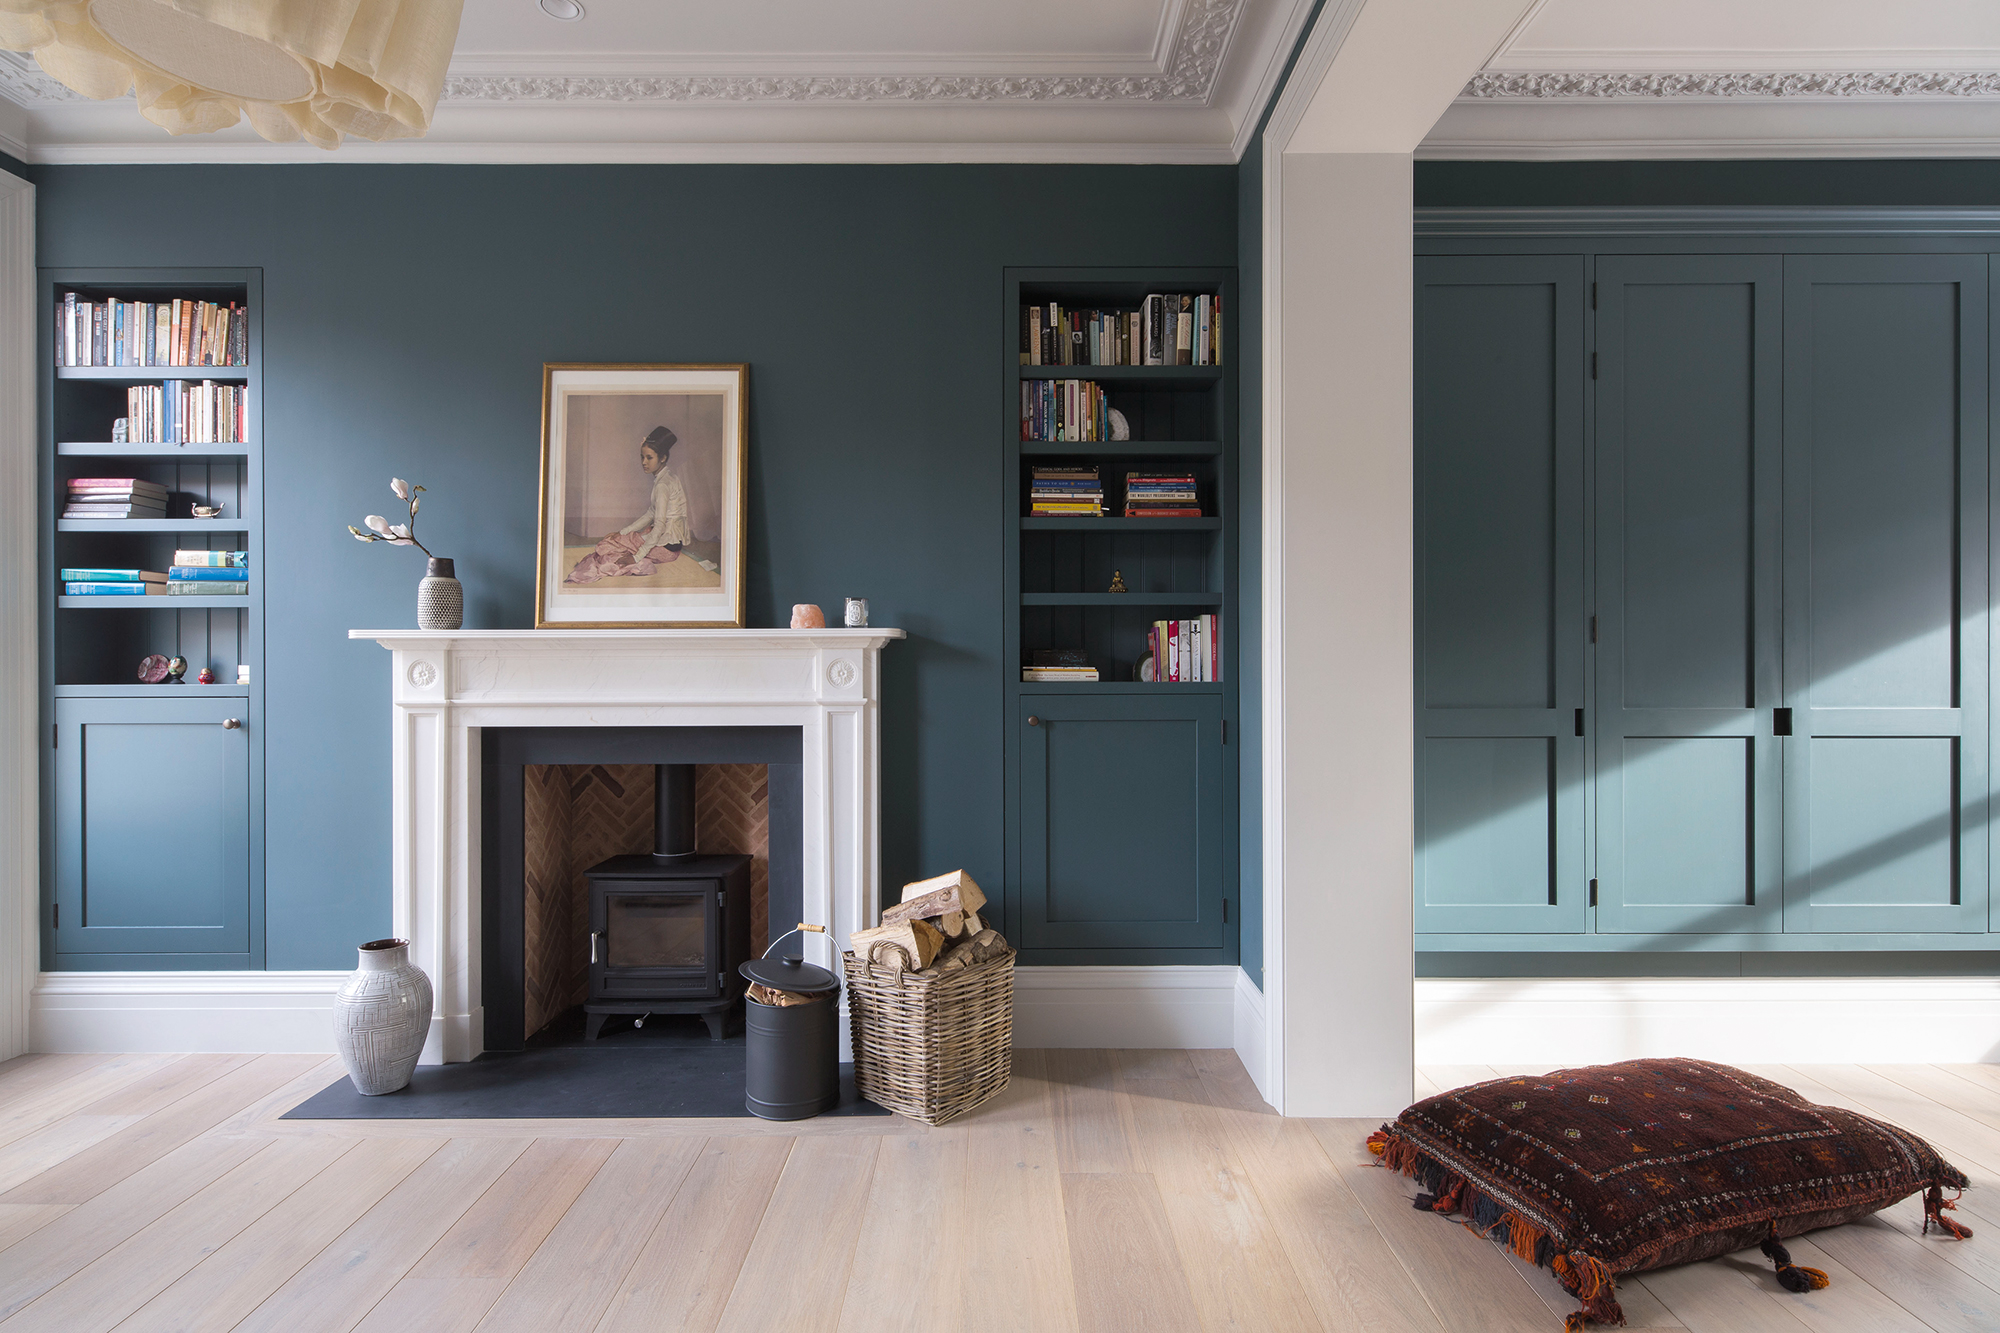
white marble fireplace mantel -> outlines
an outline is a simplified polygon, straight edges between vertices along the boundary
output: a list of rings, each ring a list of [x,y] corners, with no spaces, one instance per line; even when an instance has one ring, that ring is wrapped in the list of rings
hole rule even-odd
[[[661,629],[519,630],[351,630],[349,638],[374,640],[392,653],[393,932],[412,942],[412,957],[433,979],[437,1005],[423,1058],[426,1063],[466,1061],[483,1050],[481,994],[481,729],[485,727],[797,726],[802,735],[803,899],[805,919],[830,924],[834,936],[809,940],[807,957],[829,967],[851,931],[874,922],[879,898],[879,653],[901,629]]]

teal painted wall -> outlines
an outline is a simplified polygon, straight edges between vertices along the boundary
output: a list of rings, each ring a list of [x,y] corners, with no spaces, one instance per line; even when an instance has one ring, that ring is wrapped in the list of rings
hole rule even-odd
[[[1921,160],[1606,161],[1530,162],[1418,161],[1414,171],[1415,202],[1419,207],[1752,206],[1802,205],[1907,207],[2000,205],[2000,160]]]
[[[421,530],[430,548],[457,559],[471,628],[532,624],[541,363],[549,360],[750,362],[749,623],[783,625],[792,603],[869,596],[874,623],[910,631],[884,655],[882,863],[885,885],[964,865],[985,884],[1001,882],[1001,523],[996,422],[1003,266],[1232,264],[1238,261],[1238,184],[1234,167],[934,166],[470,167],[333,165],[37,168],[41,264],[53,266],[259,266],[264,270],[268,572],[268,966],[336,969],[389,927],[389,656],[347,628],[411,626],[421,555],[358,545],[344,525],[389,509],[392,474],[428,486]]]

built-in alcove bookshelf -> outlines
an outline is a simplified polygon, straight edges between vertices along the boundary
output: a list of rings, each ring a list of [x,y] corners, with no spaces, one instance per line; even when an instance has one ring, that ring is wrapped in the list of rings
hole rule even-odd
[[[262,301],[259,269],[46,269],[41,272],[41,636],[45,737],[43,960],[51,971],[254,967],[262,965],[262,731],[265,551],[262,506]],[[72,294],[77,302],[210,302],[244,312],[236,364],[85,364],[64,341],[63,311]],[[248,552],[245,594],[134,596],[68,595],[63,570],[169,570],[178,550]],[[113,424],[128,415],[136,386],[202,392],[205,381],[246,400],[236,424],[187,434],[241,438],[240,442],[174,444],[119,439]],[[136,479],[166,492],[161,517],[64,518],[72,481]],[[152,655],[187,659],[183,684],[140,682],[139,663]],[[196,517],[195,506],[219,508],[215,517]],[[213,670],[215,684],[197,683],[202,668]]]
[[[1223,962],[1236,958],[1234,849],[1235,771],[1230,736],[1237,719],[1237,388],[1234,269],[1009,269],[1006,275],[1001,430],[1005,558],[1003,683],[1008,721],[1009,926],[1029,962]],[[1029,364],[1030,308],[1115,312],[1141,309],[1154,294],[1208,296],[1220,328],[1218,364]],[[1036,380],[1092,383],[1124,418],[1129,438],[1026,439],[1050,432],[1022,421]],[[1219,680],[1165,683],[1136,679],[1154,622],[1206,617],[1219,621]],[[1034,514],[1036,469],[1097,469],[1103,514]],[[1126,477],[1193,476],[1199,517],[1126,517]],[[1040,650],[1081,653],[1099,680],[1022,680]],[[1109,435],[1107,415],[1090,432]]]

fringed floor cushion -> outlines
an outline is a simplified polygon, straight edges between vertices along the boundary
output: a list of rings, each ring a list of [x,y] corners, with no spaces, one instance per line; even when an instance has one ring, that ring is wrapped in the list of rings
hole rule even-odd
[[[1968,1179],[1919,1137],[1859,1113],[1811,1103],[1790,1089],[1728,1066],[1687,1059],[1649,1059],[1485,1082],[1420,1101],[1369,1139],[1370,1150],[1423,1185],[1416,1208],[1464,1216],[1472,1229],[1506,1244],[1523,1259],[1548,1268],[1582,1304],[1566,1325],[1623,1324],[1613,1276],[1710,1258],[1761,1245],[1787,1289],[1799,1292],[1828,1284],[1823,1272],[1792,1265],[1780,1239],[1854,1220],[1924,1191],[1926,1224],[1960,1240],[1971,1232],[1945,1215]]]

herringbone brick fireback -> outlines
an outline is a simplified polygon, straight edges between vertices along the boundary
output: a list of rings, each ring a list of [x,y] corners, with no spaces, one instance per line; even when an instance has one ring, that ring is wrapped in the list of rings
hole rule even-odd
[[[588,867],[612,856],[652,850],[654,833],[654,771],[652,765],[528,765],[524,777],[524,951],[525,955],[524,1032],[532,1035],[569,1008],[585,1001],[588,976]],[[698,765],[696,804],[697,850],[704,853],[746,853],[752,856],[752,946],[761,953],[767,939],[768,831],[768,777],[765,765]]]

